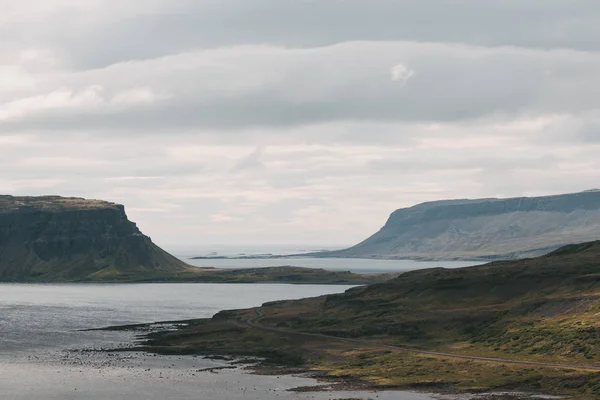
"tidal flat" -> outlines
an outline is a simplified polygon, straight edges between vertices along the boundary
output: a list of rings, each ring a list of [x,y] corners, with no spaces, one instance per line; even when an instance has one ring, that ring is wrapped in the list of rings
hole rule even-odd
[[[135,352],[110,352],[105,349],[131,346],[136,337],[129,331],[90,331],[86,329],[123,324],[149,323],[153,321],[210,317],[219,311],[259,305],[269,301],[309,297],[345,291],[349,286],[329,285],[233,284],[0,284],[0,399],[20,400],[41,399],[53,400],[74,399],[106,400],[125,399],[129,400],[188,399],[232,400],[241,399],[319,399],[372,398],[376,399],[429,400],[430,396],[418,393],[328,392],[294,392],[289,389],[321,385],[316,380],[300,376],[265,376],[252,374],[242,365],[233,365],[226,361],[193,356],[166,356]]]
[[[106,349],[131,346],[136,338],[132,331],[87,330],[113,325],[146,323],[159,320],[207,318],[222,310],[256,306],[269,301],[304,298],[345,291],[348,286],[252,284],[68,284],[44,285],[2,284],[0,290],[0,399],[14,400],[45,399],[137,400],[186,399],[234,400],[239,399],[311,399],[330,400],[339,399],[428,400],[435,398],[455,398],[407,391],[319,391],[324,382],[302,375],[254,375],[244,365],[192,355],[182,356],[157,355],[139,352],[111,352]],[[309,389],[304,392],[292,391],[297,388]]]
[[[388,400],[429,400],[433,397],[424,394],[407,392],[312,392],[298,393],[290,390],[294,388],[318,385],[315,380],[297,376],[266,376],[249,374],[243,367],[231,368],[226,362],[190,356],[154,356],[142,353],[125,353],[75,352],[54,360],[34,361],[16,361],[0,360],[1,391],[0,398],[19,400],[42,399],[53,400],[76,399],[105,400],[123,399],[134,400],[185,399],[229,400],[244,399],[269,400],[273,399],[326,400],[357,398]]]

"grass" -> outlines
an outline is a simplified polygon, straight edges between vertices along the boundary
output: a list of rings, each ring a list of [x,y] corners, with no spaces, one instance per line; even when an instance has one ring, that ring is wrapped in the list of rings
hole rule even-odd
[[[303,284],[330,284],[361,285],[382,282],[398,275],[396,274],[357,274],[347,271],[337,271],[289,266],[257,268],[233,269],[199,268],[191,266],[179,271],[134,271],[130,273],[119,271],[113,267],[108,267],[78,281],[121,282],[186,282],[209,283],[280,283]]]
[[[600,270],[600,242],[562,249],[549,256],[513,262],[497,262],[482,266],[448,270],[440,268],[407,273],[387,282],[351,289],[345,293],[301,300],[272,302],[257,309],[221,312],[212,319],[198,322],[178,331],[152,333],[143,347],[149,351],[265,357],[275,363],[325,371],[331,377],[381,388],[425,388],[446,391],[520,390],[569,395],[573,398],[588,399],[600,397],[600,374],[589,366],[600,365]],[[306,336],[303,332],[322,334],[342,338],[355,338],[373,343],[401,346],[461,355],[524,361],[576,365],[570,368],[460,359],[455,357],[425,354],[322,337]],[[245,321],[258,316],[263,326],[277,331],[250,327]]]
[[[293,332],[281,333],[266,331],[248,326],[238,320],[252,316],[253,309],[240,312],[233,312],[216,319],[195,321],[185,329],[169,332],[152,333],[139,349],[166,354],[224,355],[242,357],[266,357],[266,366],[284,366],[283,373],[290,368],[303,367],[304,371],[325,372],[321,377],[336,382],[343,382],[343,388],[414,389],[442,392],[482,392],[492,390],[514,390],[568,395],[578,399],[593,399],[600,396],[600,372],[578,369],[520,365],[474,360],[464,360],[451,357],[427,355],[400,350],[384,349],[323,338],[299,336]]]
[[[361,349],[347,351],[340,362],[323,362],[315,367],[331,371],[330,375],[342,377],[351,376],[371,382],[381,387],[414,388],[452,388],[452,390],[465,391],[511,390],[515,389],[523,391],[555,393],[557,388],[561,388],[561,393],[570,392],[580,398],[597,398],[600,379],[600,373],[545,367],[528,367],[479,361],[460,360],[449,358],[417,354],[398,351],[372,351]],[[566,386],[571,386],[573,390],[565,390]]]

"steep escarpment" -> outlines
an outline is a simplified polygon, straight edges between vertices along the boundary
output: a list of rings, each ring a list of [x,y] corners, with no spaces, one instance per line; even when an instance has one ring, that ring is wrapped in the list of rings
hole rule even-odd
[[[122,205],[96,200],[53,196],[31,197],[0,196],[0,281],[45,281],[100,280],[104,277],[127,275],[163,273],[174,273],[187,269],[186,265],[154,244],[149,237],[143,235],[134,223],[128,220]]]
[[[379,282],[389,279],[390,275],[364,275],[289,266],[262,268],[224,270],[212,268],[197,268],[186,264],[155,245],[150,238],[141,233],[136,224],[128,220],[122,205],[103,201],[53,196],[35,197],[0,196],[0,282],[65,282],[82,281],[105,282],[188,282],[243,283],[272,282],[324,284],[363,284]]]
[[[503,199],[451,200],[425,203],[393,212],[384,226],[377,233],[355,246],[344,250],[320,254],[325,257],[401,258],[441,259],[500,259],[523,258],[544,254],[564,245],[600,239],[600,191],[593,190],[580,193],[540,197],[527,197]]]

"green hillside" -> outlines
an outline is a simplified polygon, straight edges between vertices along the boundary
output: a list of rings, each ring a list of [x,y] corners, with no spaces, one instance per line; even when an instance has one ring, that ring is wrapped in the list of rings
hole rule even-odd
[[[153,351],[213,354],[264,355],[286,364],[303,365],[308,368],[328,371],[329,376],[335,376],[380,387],[424,387],[435,390],[519,389],[576,395],[580,398],[597,398],[600,394],[600,241],[565,247],[546,256],[528,260],[497,262],[481,266],[457,269],[438,268],[407,273],[387,282],[349,290],[345,293],[295,301],[268,303],[257,309],[222,312],[211,320],[194,322],[180,331],[154,334],[147,344]]]

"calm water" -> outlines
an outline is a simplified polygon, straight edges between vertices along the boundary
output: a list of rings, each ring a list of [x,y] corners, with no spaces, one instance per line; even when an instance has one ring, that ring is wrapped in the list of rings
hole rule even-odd
[[[409,260],[378,260],[350,258],[346,259],[301,257],[273,259],[267,257],[263,258],[241,259],[236,257],[270,255],[281,255],[311,253],[326,250],[336,250],[350,246],[324,247],[316,247],[312,245],[266,246],[231,246],[216,245],[212,246],[200,246],[184,248],[168,248],[172,253],[189,264],[201,267],[211,267],[231,269],[238,268],[255,268],[288,265],[311,268],[320,268],[333,271],[351,271],[357,273],[399,272],[436,267],[457,268],[481,264],[481,262],[471,261],[466,262],[460,261],[445,261],[425,262]],[[229,257],[222,259],[206,259],[192,260],[191,258],[196,256],[205,257]]]
[[[77,330],[110,325],[209,317],[220,310],[256,306],[268,301],[306,297],[345,291],[345,286],[289,285],[163,284],[109,285],[22,285],[0,284],[0,399],[22,400],[37,399],[147,400],[162,399],[205,399],[209,400],[264,399],[332,399],[354,397],[348,393],[295,393],[286,391],[290,388],[315,384],[314,380],[298,377],[267,377],[250,375],[240,370],[221,370],[216,373],[197,371],[204,368],[223,366],[222,362],[207,360],[200,357],[160,357],[145,355],[84,353],[64,350],[114,345],[131,339],[128,333],[100,332],[81,332]],[[426,400],[428,396],[410,393],[363,393],[364,397],[377,399]]]
[[[79,332],[77,330],[125,324],[210,317],[220,310],[253,307],[268,301],[318,296],[329,293],[343,292],[348,286],[309,285],[305,286],[294,285],[206,284],[79,284],[38,285],[0,284],[0,355],[34,351],[38,349],[62,348],[84,344],[94,340],[111,340],[116,334],[92,332]]]

